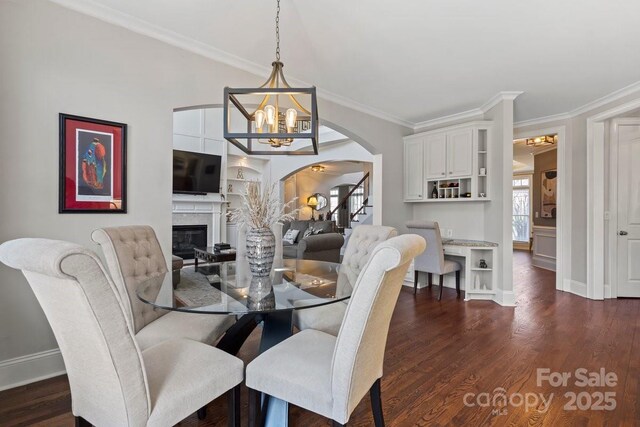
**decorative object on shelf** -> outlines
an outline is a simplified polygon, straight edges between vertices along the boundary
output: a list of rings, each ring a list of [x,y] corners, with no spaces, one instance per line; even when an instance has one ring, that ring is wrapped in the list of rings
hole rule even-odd
[[[280,203],[276,185],[265,186],[261,191],[258,181],[248,181],[245,186],[245,192],[241,194],[242,205],[228,214],[231,221],[248,227],[246,241],[246,255],[252,275],[258,277],[269,276],[273,264],[275,252],[275,237],[271,229],[274,224],[294,220],[299,209],[295,209],[288,213],[285,213],[297,199],[292,200],[285,204]]]
[[[266,82],[257,88],[224,88],[223,137],[247,154],[271,155],[308,154],[318,154],[318,132],[319,126],[316,93],[316,88],[294,88],[289,85],[283,74],[283,64],[280,60],[280,41],[279,26],[280,0],[277,0],[277,7],[275,23],[276,47],[275,60],[272,64],[272,72]],[[301,145],[302,149],[294,150],[280,149],[290,146],[294,141],[311,141],[310,146]],[[246,121],[236,130],[231,128],[235,122],[232,118],[242,115]],[[253,141],[270,146],[272,150],[256,150]],[[258,106],[251,113],[254,104]]]
[[[463,197],[467,198],[471,198],[471,194],[470,192],[466,192]]]
[[[228,193],[233,193],[233,186],[232,184],[228,184]]]
[[[60,113],[59,121],[59,213],[126,213],[126,140],[127,124],[65,114]]]
[[[558,137],[556,133],[556,135],[545,135],[527,139],[526,141],[526,145],[531,146],[538,147],[545,146],[556,145],[558,141]]]
[[[486,168],[482,167],[481,166],[479,173],[480,176],[486,176]]]
[[[479,195],[480,198],[484,198],[486,197],[486,193],[482,192],[480,192]]]
[[[474,289],[480,289],[480,279],[479,274],[477,274],[475,275],[474,284]]]
[[[312,171],[315,172],[324,172],[326,168],[325,166],[319,165],[313,165],[311,168]]]
[[[431,194],[431,198],[437,199],[438,197],[438,191],[437,186],[434,182],[433,188]]]
[[[557,169],[549,170],[542,173],[542,185],[541,216],[543,218],[556,218],[556,207],[557,199],[556,195],[557,181]]]
[[[485,259],[480,259],[479,262],[479,268],[485,269],[489,267],[488,266]]]
[[[245,179],[244,176],[243,169],[240,167],[239,167],[237,172],[236,179],[240,180],[244,180]]]

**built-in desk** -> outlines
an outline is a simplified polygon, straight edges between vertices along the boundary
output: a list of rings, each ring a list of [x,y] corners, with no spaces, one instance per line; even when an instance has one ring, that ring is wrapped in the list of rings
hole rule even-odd
[[[476,299],[492,300],[494,298],[496,286],[495,279],[498,276],[492,272],[497,269],[497,258],[496,253],[497,243],[476,240],[454,239],[443,239],[443,246],[446,257],[459,262],[463,267],[462,277],[465,293],[465,301]],[[479,268],[481,258],[485,260],[487,264],[487,268]]]
[[[476,240],[454,239],[443,239],[443,247],[446,258],[459,262],[462,266],[461,281],[462,279],[461,287],[465,292],[465,301],[472,300],[493,300],[495,295],[497,274],[494,273],[498,266],[498,259],[496,253],[498,243]],[[413,265],[410,272],[407,276],[408,280],[413,284]],[[485,260],[487,264],[487,268],[479,268],[481,258]],[[445,286],[455,286],[450,282],[445,277]],[[450,279],[453,280],[453,274]]]

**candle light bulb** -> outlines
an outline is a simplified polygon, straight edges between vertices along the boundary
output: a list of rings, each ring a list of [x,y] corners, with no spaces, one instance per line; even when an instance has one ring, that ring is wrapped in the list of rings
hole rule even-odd
[[[266,119],[266,115],[265,111],[261,110],[256,110],[254,114],[255,125],[258,132],[262,132],[262,128],[264,124]]]
[[[295,126],[297,118],[297,112],[294,108],[290,108],[286,110],[285,117],[286,126],[288,131],[291,132]]]
[[[275,107],[271,105],[267,105],[263,108],[266,114],[266,120],[268,125],[271,126],[275,125],[276,119],[275,117],[276,113]]]

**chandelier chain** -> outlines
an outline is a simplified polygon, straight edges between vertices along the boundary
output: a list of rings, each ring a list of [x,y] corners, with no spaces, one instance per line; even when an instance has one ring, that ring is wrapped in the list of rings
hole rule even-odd
[[[280,4],[280,0],[277,0],[277,10],[275,22],[276,24],[276,60],[280,62],[280,39],[279,26]]]

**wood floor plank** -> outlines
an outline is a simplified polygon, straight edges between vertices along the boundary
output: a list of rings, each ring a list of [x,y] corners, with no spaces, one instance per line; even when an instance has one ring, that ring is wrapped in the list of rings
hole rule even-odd
[[[393,316],[388,341],[382,384],[383,409],[388,426],[539,426],[640,425],[640,342],[640,300],[629,299],[593,301],[555,290],[555,273],[532,267],[528,252],[515,251],[514,256],[514,285],[517,297],[517,308],[500,307],[491,302],[477,301],[465,302],[457,297],[454,290],[445,288],[442,301],[437,301],[438,287],[420,289],[414,297],[412,289],[403,289]],[[70,410],[71,398],[66,377],[62,376],[0,393],[0,426],[72,426],[73,418]],[[615,391],[617,405],[615,411],[565,411],[563,392],[579,390],[575,387],[555,387],[537,382],[537,368],[545,368],[559,372],[572,372],[581,367],[595,371],[602,367],[617,374],[620,382],[610,390]],[[522,406],[497,406],[507,412],[498,414],[493,406],[466,406],[464,400],[467,394],[493,393],[502,388],[507,395],[555,394],[551,406],[546,412],[542,406],[527,409]],[[179,424],[186,426],[226,426],[226,400],[224,396],[209,404],[207,418],[201,422],[194,414]],[[290,413],[290,426],[318,427],[331,426],[330,421],[292,405]],[[354,427],[368,427],[374,424],[368,395],[356,408],[348,424]],[[257,327],[238,355],[247,363],[256,356],[261,330]],[[247,391],[243,389],[242,425],[247,425]],[[591,393],[597,388],[585,388]]]

